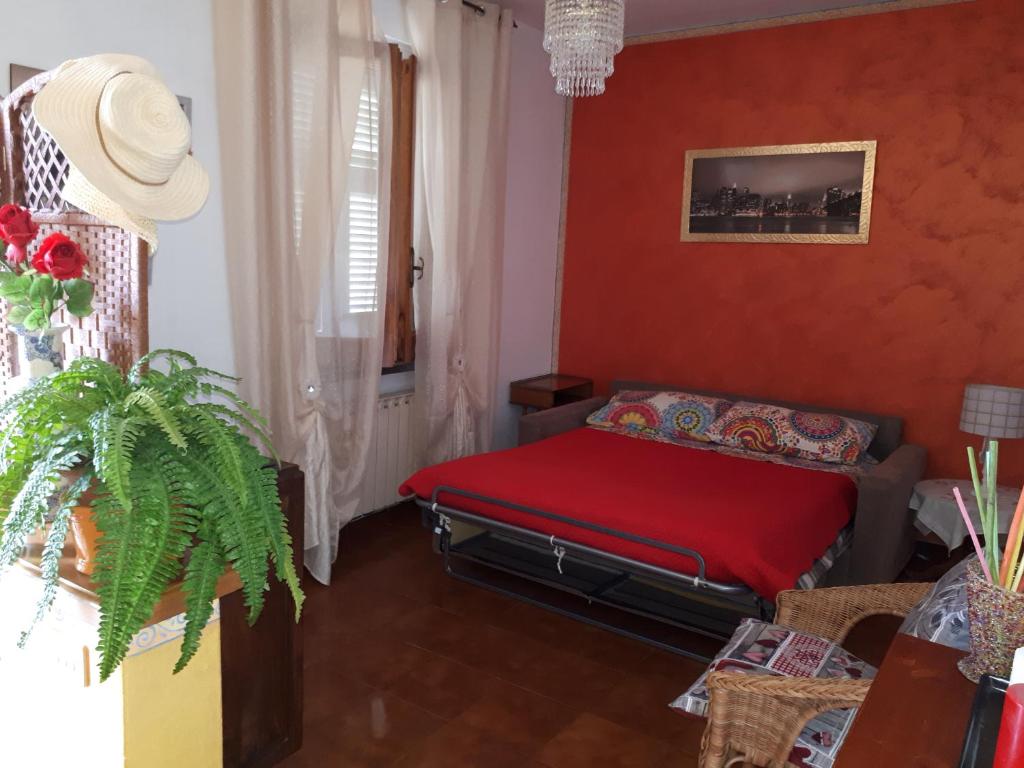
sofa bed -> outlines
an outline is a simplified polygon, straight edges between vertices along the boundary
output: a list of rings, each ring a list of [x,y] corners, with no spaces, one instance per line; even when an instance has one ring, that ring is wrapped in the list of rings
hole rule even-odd
[[[402,494],[416,496],[448,574],[685,654],[706,658],[714,649],[696,651],[686,632],[719,640],[728,638],[743,617],[772,618],[776,593],[786,589],[893,581],[908,560],[915,537],[907,500],[924,469],[925,449],[901,443],[902,421],[896,417],[644,382],[614,382],[610,394],[523,416],[519,424],[519,447],[446,462],[417,472],[402,485]],[[833,452],[811,460],[800,451],[784,449],[777,434],[763,435],[764,414],[788,420]],[[666,437],[657,420],[675,419],[686,431]],[[861,430],[830,441],[834,425]]]

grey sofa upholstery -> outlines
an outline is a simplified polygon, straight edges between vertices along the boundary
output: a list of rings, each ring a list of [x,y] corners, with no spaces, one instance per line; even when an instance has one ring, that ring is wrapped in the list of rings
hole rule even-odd
[[[697,388],[632,381],[615,381],[612,386],[612,393],[624,390],[683,391],[724,398],[766,403],[808,411],[843,415],[878,425],[878,431],[868,451],[879,463],[859,478],[857,507],[855,512],[853,543],[846,556],[836,563],[827,581],[827,585],[886,583],[895,580],[910,559],[916,534],[908,504],[914,486],[924,473],[926,457],[925,447],[901,443],[902,418],[816,405],[773,400],[755,396],[703,390]],[[594,398],[522,416],[519,422],[519,445],[527,444],[585,425],[588,415],[609,401],[605,396]]]

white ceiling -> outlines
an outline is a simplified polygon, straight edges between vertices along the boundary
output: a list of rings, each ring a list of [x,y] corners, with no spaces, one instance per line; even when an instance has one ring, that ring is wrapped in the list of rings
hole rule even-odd
[[[669,31],[675,31],[747,21],[758,20],[861,5],[877,4],[880,0],[625,0],[625,33],[627,37]],[[499,4],[512,10],[519,21],[535,28],[543,28],[545,0],[496,0]]]

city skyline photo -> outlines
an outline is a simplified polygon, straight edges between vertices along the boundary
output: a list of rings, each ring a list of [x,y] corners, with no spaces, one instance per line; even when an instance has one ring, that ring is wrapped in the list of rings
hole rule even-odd
[[[874,163],[874,142],[834,145],[803,145],[696,151],[687,152],[682,240],[715,241],[726,240],[815,242],[817,237],[829,242],[866,242],[870,208],[870,189]]]

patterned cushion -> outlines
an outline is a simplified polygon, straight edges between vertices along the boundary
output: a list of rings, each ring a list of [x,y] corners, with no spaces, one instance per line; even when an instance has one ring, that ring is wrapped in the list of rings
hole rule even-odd
[[[706,716],[709,698],[705,683],[708,672],[729,669],[743,674],[825,678],[874,678],[875,668],[823,637],[747,618],[740,625],[729,642],[712,661],[707,671],[684,693],[669,706],[697,716]],[[830,768],[852,724],[856,709],[827,711],[809,721],[800,734],[789,757],[789,763],[810,768]]]
[[[707,442],[706,432],[715,420],[731,407],[731,401],[681,392],[624,391],[618,393],[603,407],[589,416],[587,420],[588,425],[604,428],[651,434],[674,442],[692,440]]]
[[[878,426],[842,416],[792,410],[784,407],[747,402],[738,402],[706,432],[705,438],[718,444],[766,453],[775,453],[823,462],[850,464],[856,463],[869,446]]]
[[[902,633],[965,651],[969,650],[969,623],[967,609],[966,578],[968,564],[978,558],[971,556],[957,564],[938,580],[928,595],[909,612],[899,630]]]

